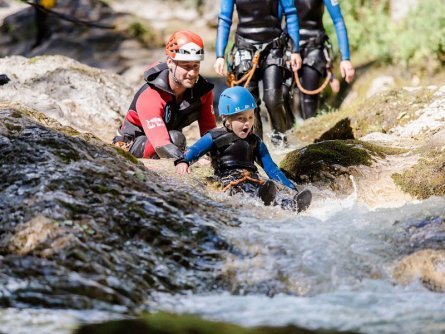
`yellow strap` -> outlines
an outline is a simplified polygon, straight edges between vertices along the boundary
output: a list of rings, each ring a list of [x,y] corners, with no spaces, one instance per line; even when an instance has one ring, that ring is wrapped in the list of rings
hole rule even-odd
[[[58,1],[55,0],[41,0],[39,1],[39,5],[40,5],[45,8],[48,9],[50,9],[56,6],[56,2]]]

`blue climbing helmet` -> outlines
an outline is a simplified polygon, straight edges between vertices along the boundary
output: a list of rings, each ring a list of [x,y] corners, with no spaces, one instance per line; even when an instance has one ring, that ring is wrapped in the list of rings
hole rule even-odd
[[[239,86],[236,86],[225,89],[220,96],[218,107],[219,111],[219,115],[229,116],[237,114],[251,109],[255,109],[257,106],[255,99],[249,91],[249,90],[243,87]]]

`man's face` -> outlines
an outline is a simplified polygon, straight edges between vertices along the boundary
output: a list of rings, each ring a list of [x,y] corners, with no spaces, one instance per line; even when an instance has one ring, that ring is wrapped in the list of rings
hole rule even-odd
[[[174,61],[170,58],[169,66],[171,69],[171,74],[175,76],[177,81],[186,88],[192,88],[198,80],[200,67],[200,61]]]

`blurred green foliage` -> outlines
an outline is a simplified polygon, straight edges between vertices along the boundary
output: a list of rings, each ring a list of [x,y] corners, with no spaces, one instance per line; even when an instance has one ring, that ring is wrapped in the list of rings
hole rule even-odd
[[[430,73],[445,65],[445,0],[420,0],[417,8],[411,11],[405,18],[398,22],[392,22],[390,15],[390,0],[341,0],[340,4],[347,27],[351,50],[355,63],[364,63],[370,61],[376,61],[382,64],[398,64],[408,68],[414,68],[418,70],[425,70]],[[324,15],[325,26],[336,50],[338,50],[334,27],[329,15]]]
[[[149,23],[135,20],[129,24],[128,28],[128,32],[130,36],[140,41],[144,45],[148,47],[158,47],[163,45],[163,42],[153,29],[149,25]]]

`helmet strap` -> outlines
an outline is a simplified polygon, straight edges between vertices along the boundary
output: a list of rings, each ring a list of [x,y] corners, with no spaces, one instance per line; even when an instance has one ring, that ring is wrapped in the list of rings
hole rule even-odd
[[[175,60],[174,62],[175,66],[174,70],[172,74],[173,75],[173,79],[177,86],[183,86],[181,82],[176,78],[176,71],[178,66]]]

